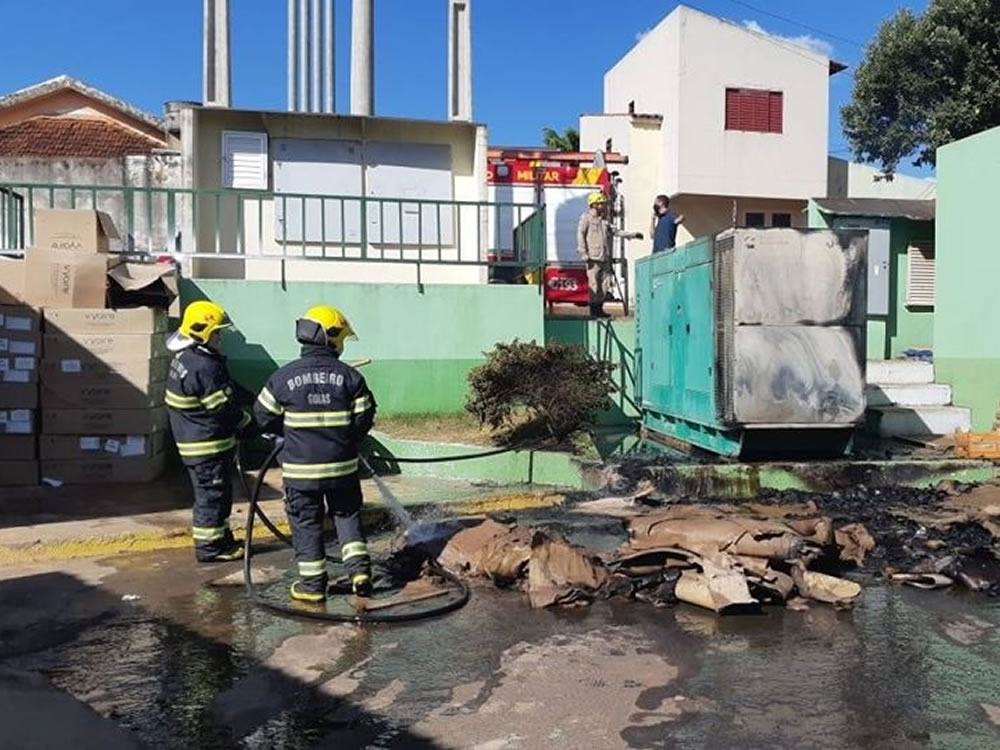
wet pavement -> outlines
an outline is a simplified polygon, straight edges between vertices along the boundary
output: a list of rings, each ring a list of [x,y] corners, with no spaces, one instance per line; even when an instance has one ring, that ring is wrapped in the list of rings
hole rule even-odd
[[[101,747],[254,748],[356,747],[387,748],[824,748],[1000,748],[1000,611],[992,599],[959,591],[924,592],[890,586],[865,577],[862,599],[851,613],[815,605],[806,613],[767,608],[763,615],[721,617],[684,605],[662,610],[634,602],[604,602],[572,611],[531,610],[521,595],[476,585],[470,605],[442,618],[398,626],[323,625],[283,619],[250,606],[241,588],[204,585],[238,567],[197,567],[186,549],[109,558],[0,568],[0,705],[9,747]],[[280,549],[259,557],[259,566],[286,567],[289,553]],[[32,689],[30,709],[5,697],[25,694]],[[19,733],[39,741],[19,746]]]

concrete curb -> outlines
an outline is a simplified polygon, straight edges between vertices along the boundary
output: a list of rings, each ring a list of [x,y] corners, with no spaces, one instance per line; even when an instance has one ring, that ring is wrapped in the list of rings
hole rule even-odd
[[[132,522],[144,523],[150,528],[126,533],[97,534],[88,533],[75,536],[71,533],[45,539],[44,525],[31,527],[35,541],[23,544],[0,544],[0,567],[13,565],[83,558],[106,557],[122,554],[186,548],[191,546],[190,527],[168,522],[158,526],[155,520],[132,517],[122,517]],[[407,510],[417,517],[439,514],[444,506],[450,516],[475,515],[552,507],[563,504],[564,496],[557,494],[516,493],[483,498],[462,499],[446,502],[415,503],[407,505]],[[391,514],[386,506],[376,501],[363,508],[362,517],[367,528],[381,528],[391,524]],[[264,510],[281,532],[290,536],[290,527],[280,507],[271,507]],[[247,507],[244,503],[235,505],[231,522],[234,532],[243,531]],[[273,539],[269,531],[258,522],[255,526],[254,538],[262,540]],[[110,525],[117,519],[101,519]]]
[[[996,467],[989,461],[941,459],[929,460],[838,461],[749,463],[665,463],[649,467],[648,472],[661,486],[679,494],[737,499],[749,497],[762,489],[832,492],[864,484],[872,487],[899,486],[929,488],[947,480],[971,483],[987,482],[997,478]],[[465,461],[421,464],[400,463],[396,466],[402,475],[461,479],[502,484],[532,483],[577,490],[599,490],[607,484],[603,464],[580,459],[567,454],[542,451],[519,451]],[[481,453],[491,449],[481,446],[426,442],[393,438],[375,433],[374,438],[392,455],[411,458],[434,458]]]
[[[566,453],[524,450],[460,461],[446,461],[435,463],[400,463],[395,466],[404,475],[442,478],[495,483],[504,485],[532,484],[580,490],[595,489],[602,485],[600,474],[602,464],[583,460]],[[393,464],[391,456],[425,459],[439,459],[451,456],[474,455],[496,449],[491,447],[464,444],[438,443],[396,438],[376,432],[371,435],[388,453],[386,463]]]

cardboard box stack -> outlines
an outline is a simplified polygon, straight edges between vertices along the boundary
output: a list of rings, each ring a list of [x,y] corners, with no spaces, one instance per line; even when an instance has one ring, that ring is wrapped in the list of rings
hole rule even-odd
[[[16,362],[11,353],[0,367],[13,374],[14,384],[0,376],[0,419],[31,436],[31,443],[10,444],[20,452],[1,450],[0,455],[31,462],[33,466],[0,466],[0,484],[31,483],[67,484],[150,481],[163,472],[167,423],[163,399],[169,360],[165,344],[167,309],[177,292],[170,266],[122,263],[116,255],[108,255],[109,241],[118,235],[108,215],[98,211],[36,210],[35,246],[26,251],[24,261],[0,261],[0,303],[21,303],[12,319],[22,328],[26,318],[34,323],[28,334],[19,331],[17,349],[26,352],[30,341],[36,345],[32,369],[24,354]],[[14,416],[1,405],[8,402],[19,404]],[[11,439],[18,436],[0,428],[0,438]]]
[[[45,311],[45,357],[41,369],[42,434],[39,440],[43,479],[67,483],[95,483],[149,481],[158,477],[164,466],[166,419],[164,393],[169,360],[165,342],[167,319],[165,311],[153,308],[117,309],[51,309]]]
[[[4,484],[17,485],[38,484],[39,473],[36,436],[38,427],[39,383],[39,366],[42,349],[41,319],[39,313],[30,307],[3,305],[0,309],[0,475]]]

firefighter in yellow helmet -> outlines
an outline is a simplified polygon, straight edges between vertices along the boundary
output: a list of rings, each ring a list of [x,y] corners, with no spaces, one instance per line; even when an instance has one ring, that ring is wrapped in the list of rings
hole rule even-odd
[[[213,302],[202,300],[187,305],[178,331],[169,335],[167,345],[175,354],[170,366],[165,398],[171,427],[178,450],[190,476],[194,491],[193,536],[196,556],[199,562],[221,562],[240,559],[244,548],[233,537],[228,525],[232,504],[233,455],[236,448],[238,432],[251,424],[251,418],[237,403],[235,387],[219,349],[221,333],[231,325],[223,308]]]
[[[376,403],[361,373],[341,360],[346,339],[355,337],[349,322],[340,310],[326,305],[311,307],[296,323],[295,337],[301,345],[301,357],[274,372],[259,395],[253,411],[258,425],[266,432],[284,431],[284,444],[281,457],[287,511],[292,530],[298,576],[291,588],[291,597],[300,601],[321,602],[327,598],[328,580],[322,522],[327,511],[334,519],[342,558],[356,596],[369,596],[372,588],[370,559],[360,517],[362,494],[359,476],[359,444],[373,426]]]
[[[607,215],[607,198],[603,192],[598,191],[589,194],[587,198],[588,209],[579,219],[577,232],[578,250],[582,258],[586,262],[591,316],[599,318],[608,317],[603,308],[611,274],[613,254],[613,237],[621,237],[628,239],[642,239],[642,233],[628,233],[615,228]]]

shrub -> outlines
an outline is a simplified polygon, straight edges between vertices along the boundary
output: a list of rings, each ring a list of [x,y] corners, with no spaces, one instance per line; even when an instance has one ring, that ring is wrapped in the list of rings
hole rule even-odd
[[[465,408],[491,429],[493,440],[499,444],[509,444],[526,440],[562,443],[575,433],[593,427],[597,412],[611,406],[610,395],[614,389],[611,377],[615,365],[595,360],[581,346],[550,342],[544,346],[516,341],[509,344],[499,344],[487,355],[487,361],[469,374],[470,393]]]

